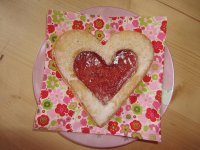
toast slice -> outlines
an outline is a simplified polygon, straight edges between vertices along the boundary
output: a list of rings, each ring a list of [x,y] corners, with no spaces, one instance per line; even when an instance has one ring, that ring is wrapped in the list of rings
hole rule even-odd
[[[72,30],[66,32],[58,38],[53,48],[54,50],[54,55],[56,62],[57,66],[65,81],[68,86],[70,86],[76,98],[80,101],[84,108],[89,114],[93,119],[99,127],[104,126],[120,107],[127,99],[134,90],[139,82],[141,81],[148,70],[153,60],[154,53],[152,45],[150,41],[147,37],[140,33],[132,31],[125,31],[114,33],[111,35],[106,45],[102,45],[93,35],[85,31],[76,30]],[[116,55],[120,50],[125,50],[132,51],[136,56],[136,69],[132,72],[118,89],[107,101],[102,103],[101,99],[95,94],[91,87],[89,87],[83,79],[81,79],[82,74],[78,75],[75,67],[78,60],[79,55],[87,52],[92,53],[101,57],[102,61],[108,66],[111,64],[115,64],[113,60],[116,60]],[[104,82],[108,84],[110,83]],[[95,90],[98,91],[98,89]]]

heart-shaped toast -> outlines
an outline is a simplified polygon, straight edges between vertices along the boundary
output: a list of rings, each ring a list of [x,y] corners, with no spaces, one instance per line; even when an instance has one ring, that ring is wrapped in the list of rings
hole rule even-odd
[[[59,70],[67,84],[71,87],[75,96],[80,100],[86,110],[100,128],[101,127],[106,124],[109,119],[113,116],[122,104],[122,103],[126,101],[129,96],[134,90],[138,83],[143,77],[148,70],[153,60],[153,48],[150,40],[143,35],[143,34],[131,31],[124,31],[112,34],[106,45],[102,45],[93,35],[87,32],[78,30],[66,31],[61,37],[59,37],[54,46],[54,56]]]

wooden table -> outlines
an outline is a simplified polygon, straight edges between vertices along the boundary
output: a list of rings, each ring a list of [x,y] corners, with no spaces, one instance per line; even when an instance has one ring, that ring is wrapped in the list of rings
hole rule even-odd
[[[197,0],[139,0],[87,0],[83,1],[75,0],[67,0],[63,1],[57,0],[53,1],[43,0],[34,0],[30,1],[24,0],[1,0],[0,3],[0,149],[4,150],[11,149],[27,150],[28,149],[53,149],[66,150],[66,149],[81,150],[90,149],[73,143],[65,139],[56,133],[33,131],[33,120],[36,110],[36,105],[32,85],[32,69],[39,48],[44,38],[45,34],[46,13],[48,8],[63,10],[77,11],[96,6],[109,6],[120,7],[137,13],[141,15],[163,15],[168,16],[168,28],[167,43],[171,51],[175,68],[175,88],[173,98],[168,110],[162,119],[162,143],[156,144],[141,142],[135,142],[119,148],[124,150],[131,149],[159,149],[171,149],[179,150],[187,149],[189,150],[200,149],[200,94],[200,66],[200,2]]]

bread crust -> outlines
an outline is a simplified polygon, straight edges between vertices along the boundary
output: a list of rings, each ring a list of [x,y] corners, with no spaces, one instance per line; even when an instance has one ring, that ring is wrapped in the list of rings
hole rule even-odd
[[[134,90],[139,82],[140,82],[150,67],[153,60],[153,48],[151,42],[147,37],[140,33],[131,31],[125,31],[114,33],[111,35],[106,45],[102,45],[94,36],[85,31],[76,30],[72,30],[66,32],[58,38],[53,47],[53,52],[54,56],[58,69],[61,74],[63,78],[65,83],[71,88],[74,95],[80,101],[84,108],[89,114],[95,122],[97,126],[102,127],[107,123],[120,107],[121,105],[125,103],[127,99]],[[102,57],[107,64],[111,64],[116,52],[122,49],[128,49],[133,50],[136,54],[138,58],[138,67],[136,73],[131,76],[123,85],[116,95],[104,106],[83,83],[78,78],[74,73],[73,64],[76,57],[80,52],[85,51],[92,51],[96,53]]]

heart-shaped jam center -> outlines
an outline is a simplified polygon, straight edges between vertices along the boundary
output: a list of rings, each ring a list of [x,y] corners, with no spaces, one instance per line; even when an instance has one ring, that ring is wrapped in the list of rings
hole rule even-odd
[[[78,54],[75,59],[74,62],[74,71],[76,75],[85,85],[98,99],[100,101],[105,105],[106,103],[114,97],[121,88],[123,85],[131,76],[133,74],[137,71],[137,56],[134,52],[129,49],[124,49],[117,52],[113,61],[111,64],[106,64],[106,62],[97,53],[90,51],[84,51]]]

